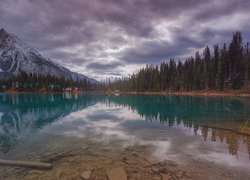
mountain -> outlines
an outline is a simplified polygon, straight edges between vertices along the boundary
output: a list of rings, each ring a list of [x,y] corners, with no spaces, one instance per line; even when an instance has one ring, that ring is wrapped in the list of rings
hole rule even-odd
[[[98,81],[94,79],[78,73],[70,71],[70,70],[50,60],[43,57],[35,50],[22,41],[17,37],[13,35],[8,33],[4,29],[0,29],[0,79],[5,79],[10,77],[14,75],[18,75],[22,72],[26,72],[27,74],[34,73],[44,75],[53,75],[57,77],[64,77],[68,79],[78,80],[85,79],[85,78],[95,85]]]

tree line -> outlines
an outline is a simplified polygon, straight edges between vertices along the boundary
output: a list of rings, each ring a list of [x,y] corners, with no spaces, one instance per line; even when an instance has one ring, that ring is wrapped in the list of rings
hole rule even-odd
[[[194,57],[190,57],[183,61],[178,61],[171,59],[167,62],[163,62],[159,65],[149,65],[139,70],[139,72],[130,76],[131,77],[117,80],[109,85],[109,88],[114,89],[118,89],[124,91],[186,91],[209,90],[215,90],[219,91],[230,90],[235,90],[249,87],[250,83],[250,66],[249,43],[243,45],[242,33],[239,31],[233,33],[232,39],[229,45],[225,44],[220,48],[218,44],[214,45],[212,51],[208,46],[204,49],[203,54],[196,52]]]
[[[22,92],[35,92],[41,90],[49,92],[61,92],[66,89],[69,88],[73,89],[74,88],[80,89],[86,91],[90,91],[96,89],[97,84],[92,84],[89,80],[85,79],[78,80],[68,79],[64,77],[59,77],[50,75],[32,74],[28,74],[24,72],[21,72],[20,75],[14,76],[8,79],[2,80],[0,78],[0,92],[5,91],[11,89],[16,90]]]
[[[76,88],[86,91],[94,91],[111,89],[114,90],[143,92],[148,91],[187,91],[210,90],[215,90],[219,91],[243,89],[250,90],[250,62],[249,43],[243,44],[242,35],[240,31],[235,31],[233,35],[232,39],[229,45],[225,44],[220,48],[218,44],[214,45],[212,49],[207,46],[201,55],[199,51],[197,51],[194,56],[190,57],[183,61],[176,61],[175,59],[171,59],[158,65],[148,65],[129,77],[116,80],[107,84],[103,83],[93,84],[86,79],[79,80],[67,79],[63,77],[58,77],[49,75],[29,74],[22,72],[18,75],[6,80],[0,80],[0,91],[4,91],[10,89],[14,89],[20,91],[37,91],[42,88],[47,91],[56,92],[61,92],[67,88]]]

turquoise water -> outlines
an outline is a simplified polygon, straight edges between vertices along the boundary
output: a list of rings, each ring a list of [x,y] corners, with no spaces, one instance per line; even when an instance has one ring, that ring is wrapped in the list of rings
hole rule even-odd
[[[210,97],[150,95],[124,95],[116,96],[94,95],[50,94],[0,94],[0,155],[2,158],[25,159],[32,159],[32,157],[43,157],[44,154],[54,151],[60,151],[65,148],[69,151],[93,142],[98,150],[99,147],[110,146],[110,151],[115,148],[125,148],[129,146],[144,145],[150,146],[152,150],[151,155],[156,158],[171,160],[181,164],[193,161],[211,162],[217,165],[235,167],[250,170],[250,98],[244,97]],[[120,143],[114,146],[114,142]],[[108,153],[107,150],[102,153]]]

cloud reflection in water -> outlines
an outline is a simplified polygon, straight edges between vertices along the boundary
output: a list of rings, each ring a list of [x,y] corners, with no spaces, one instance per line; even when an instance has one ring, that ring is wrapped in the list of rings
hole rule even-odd
[[[75,137],[91,139],[97,143],[109,145],[110,143],[111,148],[125,148],[130,146],[143,145],[153,147],[154,150],[152,155],[161,160],[166,159],[175,161],[179,163],[187,163],[193,160],[209,161],[223,165],[236,167],[250,168],[249,163],[247,148],[241,139],[239,146],[239,153],[237,156],[233,156],[228,153],[228,145],[226,142],[214,141],[210,141],[212,134],[212,129],[209,129],[206,141],[203,141],[202,131],[198,130],[196,136],[194,132],[194,128],[186,128],[183,122],[179,124],[176,121],[171,129],[165,124],[161,124],[156,121],[152,122],[148,122],[135,111],[131,111],[128,107],[116,106],[108,106],[102,103],[98,103],[81,111],[72,113],[50,126],[44,129],[45,132],[50,133],[63,134],[66,136],[75,136]],[[119,141],[122,143],[121,147],[112,147],[114,141]]]

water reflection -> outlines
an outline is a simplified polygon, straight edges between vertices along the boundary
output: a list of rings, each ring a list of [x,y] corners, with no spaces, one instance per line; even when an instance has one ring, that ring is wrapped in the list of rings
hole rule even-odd
[[[71,113],[72,112],[81,110],[89,106],[94,104],[98,102],[98,97],[88,96],[80,96],[69,94],[1,94],[0,97],[0,151],[6,152],[14,145],[19,141],[32,134],[36,129],[40,129],[49,124]]]
[[[35,133],[38,129],[42,129],[44,133],[53,133],[58,135],[75,136],[82,138],[87,138],[100,143],[108,143],[115,140],[126,141],[122,146],[129,146],[139,144],[149,144],[158,147],[154,153],[162,157],[171,150],[197,157],[202,156],[204,158],[216,160],[223,159],[223,155],[229,154],[224,152],[225,148],[232,155],[242,160],[246,159],[245,155],[250,155],[250,138],[249,134],[250,102],[247,98],[200,97],[184,96],[132,95],[112,96],[90,96],[66,94],[12,94],[12,95],[0,94],[0,151],[7,153],[17,143]],[[176,154],[168,154],[168,158],[176,159]],[[204,147],[209,148],[205,153]],[[201,137],[205,141],[200,141]]]
[[[250,113],[249,109],[250,105],[250,98],[220,97],[205,97],[183,96],[163,96],[153,95],[151,96],[145,95],[132,96],[126,95],[123,96],[116,96],[110,97],[110,101],[119,106],[129,107],[132,111],[136,111],[139,115],[147,121],[159,121],[163,124],[167,124],[170,127],[183,125],[185,127],[193,131],[193,135],[202,135],[204,141],[220,141],[221,143],[226,142],[228,145],[229,153],[232,155],[238,156],[240,143],[244,143],[247,147],[250,159]]]

